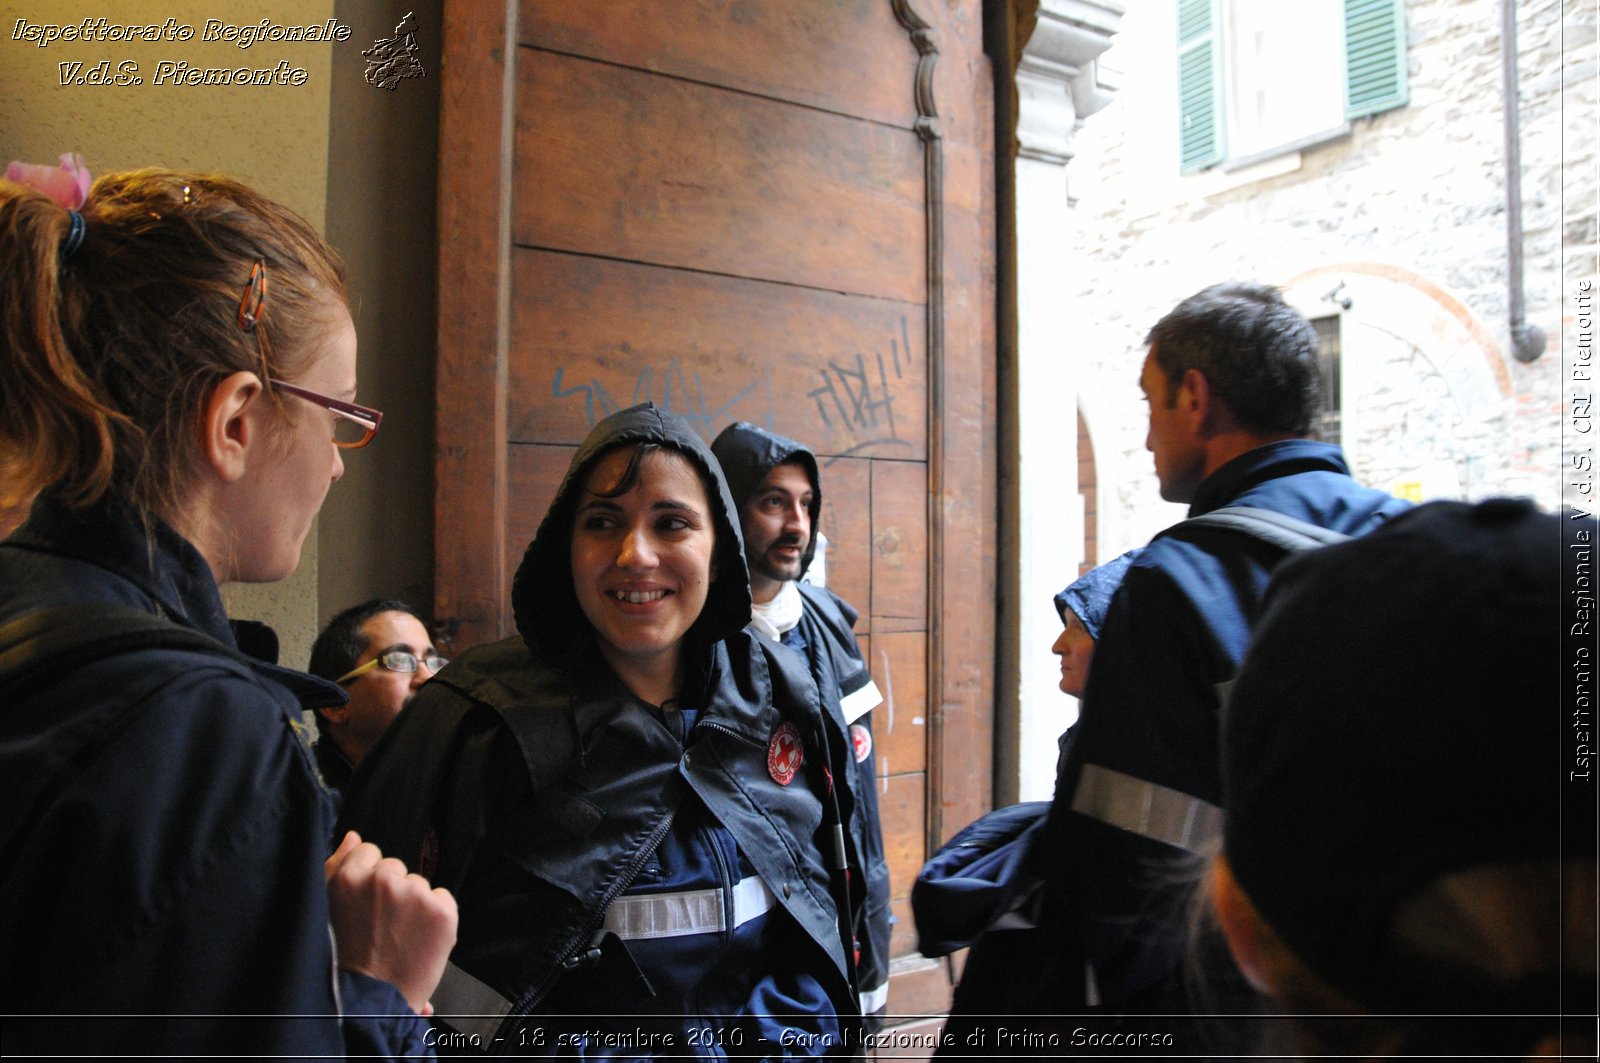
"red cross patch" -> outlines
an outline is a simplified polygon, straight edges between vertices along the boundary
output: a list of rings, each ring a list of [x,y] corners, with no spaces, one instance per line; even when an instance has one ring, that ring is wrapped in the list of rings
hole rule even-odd
[[[850,729],[850,735],[854,759],[858,763],[865,761],[871,756],[873,745],[872,735],[869,729],[861,724],[853,724]]]
[[[786,721],[780,724],[773,732],[768,749],[767,764],[770,776],[781,785],[788,786],[803,763],[803,744],[800,733],[794,724]]]

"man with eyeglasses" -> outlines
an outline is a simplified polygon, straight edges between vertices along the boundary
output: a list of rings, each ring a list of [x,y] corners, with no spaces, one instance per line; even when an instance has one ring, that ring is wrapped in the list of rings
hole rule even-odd
[[[424,622],[412,607],[399,600],[371,600],[344,610],[331,621],[314,643],[308,669],[312,674],[336,682],[346,690],[350,700],[345,706],[317,710],[319,737],[314,749],[319,769],[328,788],[342,791],[356,766],[418,689],[448,662],[436,651]]]

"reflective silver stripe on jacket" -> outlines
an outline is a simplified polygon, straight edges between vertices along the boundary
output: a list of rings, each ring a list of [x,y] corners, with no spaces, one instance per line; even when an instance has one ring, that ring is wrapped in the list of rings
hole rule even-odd
[[[1198,852],[1221,838],[1224,814],[1220,808],[1196,797],[1101,766],[1090,764],[1083,767],[1072,802],[1072,811],[1165,844]]]
[[[870,1015],[886,1007],[889,993],[889,988],[887,980],[873,989],[859,993],[859,1005],[863,1015]]]
[[[612,903],[605,915],[605,928],[624,940],[662,938],[726,930],[724,892],[720,887],[702,890],[622,897]],[[775,902],[774,896],[758,875],[741,880],[732,888],[733,928],[737,927],[767,912]]]
[[[436,1016],[461,1033],[477,1037],[483,1045],[488,1045],[506,1016],[512,1009],[514,1003],[451,962],[447,964],[442,978],[431,999]]]
[[[865,685],[841,698],[840,705],[842,714],[847,724],[852,724],[862,716],[876,708],[885,699],[873,680],[869,677]]]

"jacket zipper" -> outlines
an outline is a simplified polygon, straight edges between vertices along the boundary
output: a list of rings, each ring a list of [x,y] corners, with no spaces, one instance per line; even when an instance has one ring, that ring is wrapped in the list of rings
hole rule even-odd
[[[702,837],[710,849],[723,887],[725,935],[721,945],[724,950],[730,945],[734,928],[733,922],[735,915],[733,900],[733,888],[736,884],[733,879],[735,869],[729,866],[726,857],[717,841],[715,829],[710,826],[702,826],[701,831]],[[696,726],[729,735],[754,748],[759,748],[761,744],[752,738],[719,723],[702,719]]]
[[[674,819],[674,812],[668,811],[618,878],[608,890],[595,910],[598,914],[589,921],[581,932],[569,941],[552,971],[537,985],[521,997],[502,1022],[496,1033],[498,1040],[510,1021],[527,1017],[539,1004],[566,970],[570,967],[603,924],[606,912],[615,898],[627,889],[661,841]],[[502,1040],[501,1055],[509,1051],[509,1038]]]
[[[763,748],[763,743],[747,735],[724,724],[713,721],[703,721],[698,726],[708,729],[715,730],[733,737],[754,748]]]

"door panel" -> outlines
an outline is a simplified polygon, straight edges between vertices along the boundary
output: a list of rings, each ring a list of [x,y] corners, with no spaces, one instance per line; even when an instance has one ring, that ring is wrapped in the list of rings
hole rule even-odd
[[[858,293],[916,304],[926,298],[922,144],[903,130],[646,72],[525,48],[518,54],[514,238],[520,244]],[[592,138],[603,131],[605,151]]]
[[[601,258],[518,248],[514,255],[508,429],[513,442],[554,442],[581,438],[598,419],[647,398],[697,423],[709,438],[733,420],[749,420],[805,441],[819,453],[925,459],[927,442],[926,317],[924,308],[890,301]],[[830,477],[824,496],[835,489]]]
[[[897,24],[890,3],[797,3],[793,0],[740,0],[736,3],[683,0],[664,13],[659,4],[558,3],[525,5],[521,13],[520,41],[529,45],[698,82],[725,87],[908,129],[918,118],[914,101],[902,81],[882,76],[885,68],[908,69],[916,63],[916,51],[908,34]]]
[[[874,739],[879,772],[883,775],[925,772],[927,761],[927,705],[926,692],[927,638],[924,632],[880,633],[874,637],[871,671],[885,700],[874,712]]]
[[[909,896],[909,888],[926,859],[926,850],[921,831],[924,809],[923,776],[919,773],[894,774],[880,781],[879,808],[885,839],[885,847],[893,893]]]
[[[829,540],[825,563],[826,584],[855,606],[861,614],[855,626],[858,633],[865,632],[870,624],[869,608],[871,583],[871,517],[870,502],[871,462],[860,458],[834,457],[823,461],[819,469],[824,485],[820,527]]]
[[[873,462],[871,510],[873,525],[873,547],[872,616],[921,621],[928,613],[928,527],[927,466],[921,462]]]

